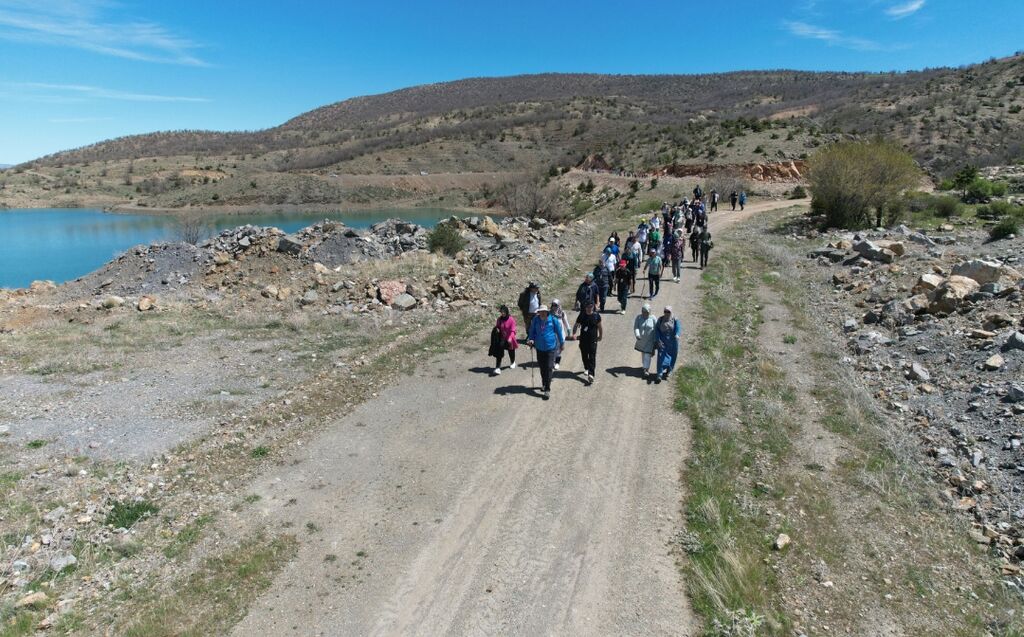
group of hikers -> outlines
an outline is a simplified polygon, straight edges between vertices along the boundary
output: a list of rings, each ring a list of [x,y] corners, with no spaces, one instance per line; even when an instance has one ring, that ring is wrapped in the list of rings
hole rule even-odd
[[[607,299],[614,296],[619,302],[618,314],[625,314],[629,297],[635,294],[638,274],[642,275],[639,297],[649,302],[659,295],[663,270],[670,264],[673,282],[679,282],[686,244],[689,239],[692,260],[705,268],[713,245],[707,215],[717,209],[719,194],[713,190],[706,195],[698,185],[691,200],[685,198],[674,205],[666,202],[648,218],[644,217],[622,242],[618,232],[611,234],[593,271],[588,271],[576,292],[573,308],[578,313],[571,327],[562,303],[554,298],[549,306],[543,303],[539,286],[532,281],[520,294],[517,305],[527,330],[524,343],[535,351],[542,382],[542,396],[549,399],[553,372],[559,370],[566,341],[578,341],[587,385],[595,383],[597,347],[604,335],[601,313],[605,312]],[[653,316],[650,303],[645,302],[633,323],[634,347],[641,355],[641,375],[652,383],[666,380],[676,364],[680,326],[671,306],[665,306],[660,317]],[[508,355],[511,369],[516,369],[516,351],[520,345],[516,319],[503,304],[491,335],[489,355],[495,358],[494,375],[500,375],[504,356]],[[744,206],[747,197],[734,194],[733,208],[740,200]],[[656,361],[656,373],[650,373],[651,364]]]

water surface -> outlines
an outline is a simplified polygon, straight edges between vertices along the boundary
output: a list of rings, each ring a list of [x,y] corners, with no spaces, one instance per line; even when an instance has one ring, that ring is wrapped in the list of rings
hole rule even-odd
[[[181,235],[179,221],[173,216],[118,214],[86,209],[0,209],[0,287],[12,288],[28,286],[33,280],[48,279],[59,283],[82,276],[98,268],[126,249],[139,244],[179,240]],[[433,208],[429,209],[383,209],[351,212],[283,213],[212,216],[204,218],[208,234],[245,224],[274,226],[291,233],[326,218],[341,221],[350,227],[366,228],[382,220],[398,217],[410,222],[430,227],[453,214],[451,210]]]

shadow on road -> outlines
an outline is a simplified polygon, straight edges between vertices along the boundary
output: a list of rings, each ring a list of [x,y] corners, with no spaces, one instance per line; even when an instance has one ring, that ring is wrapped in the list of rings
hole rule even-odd
[[[612,376],[616,378],[622,376],[641,379],[643,376],[642,370],[637,367],[619,366],[620,367],[607,368],[605,371]]]
[[[502,396],[515,395],[529,395],[539,397],[541,396],[540,391],[534,388],[518,385],[507,386],[499,387],[494,390],[494,394]]]

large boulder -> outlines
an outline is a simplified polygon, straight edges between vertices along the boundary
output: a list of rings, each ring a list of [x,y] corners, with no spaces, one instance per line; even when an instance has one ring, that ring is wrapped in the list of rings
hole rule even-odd
[[[967,297],[979,290],[980,286],[976,280],[958,275],[952,275],[931,293],[928,312],[934,314],[949,314],[955,311],[966,302]]]
[[[954,266],[951,272],[952,274],[972,279],[980,284],[992,283],[998,280],[1002,276],[1003,270],[1002,264],[995,262],[978,259],[972,259],[960,263]]]
[[[476,225],[478,232],[495,237],[499,237],[503,234],[499,225],[489,216],[484,216],[482,220]]]
[[[905,247],[903,243],[898,241],[884,240],[875,241],[876,245],[884,250],[888,250],[896,256],[900,257],[905,255]]]
[[[296,255],[300,254],[304,246],[302,241],[297,235],[284,235],[278,239],[277,250],[285,254]]]
[[[403,293],[396,296],[390,305],[394,308],[400,310],[405,311],[413,309],[419,304],[415,297],[407,293]]]
[[[876,243],[869,240],[863,240],[853,244],[854,251],[864,258],[872,261],[876,261],[884,263],[890,263],[894,260],[896,256],[894,252],[881,246]]]
[[[392,305],[395,300],[398,296],[406,293],[407,286],[404,282],[395,280],[380,282],[377,287],[377,295],[381,302],[386,305]]]

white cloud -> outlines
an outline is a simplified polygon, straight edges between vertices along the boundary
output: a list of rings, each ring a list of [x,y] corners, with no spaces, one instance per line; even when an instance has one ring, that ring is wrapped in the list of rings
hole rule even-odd
[[[925,6],[927,0],[910,0],[901,4],[892,6],[885,10],[885,13],[892,18],[897,19],[901,19],[909,16],[917,12]]]
[[[197,97],[162,95],[130,92],[85,85],[41,83],[7,83],[7,95],[14,95],[25,101],[58,102],[80,102],[92,100],[107,100],[141,102],[180,102],[197,103],[210,102],[207,98]]]
[[[106,18],[103,13],[117,6],[105,0],[54,0],[47,2],[20,0],[0,0],[0,38],[11,41],[77,48],[101,54],[133,60],[194,66],[208,66],[194,52],[198,44],[170,32],[160,25],[149,21],[136,19],[114,20]]]
[[[784,25],[791,34],[802,38],[818,40],[836,46],[863,51],[879,51],[887,48],[872,40],[846,35],[838,31],[821,27],[798,21],[784,21]]]

